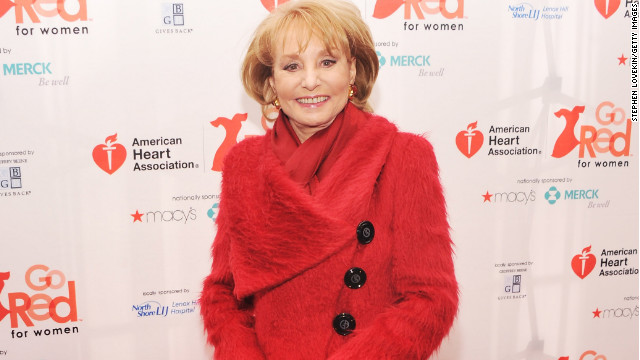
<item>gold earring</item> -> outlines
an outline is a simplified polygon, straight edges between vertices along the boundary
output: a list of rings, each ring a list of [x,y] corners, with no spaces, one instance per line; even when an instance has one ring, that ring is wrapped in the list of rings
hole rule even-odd
[[[352,100],[357,94],[357,86],[354,84],[350,84],[349,87],[349,91],[348,96],[349,100]]]
[[[276,98],[272,103],[272,105],[278,109],[280,109],[280,104],[278,98]]]

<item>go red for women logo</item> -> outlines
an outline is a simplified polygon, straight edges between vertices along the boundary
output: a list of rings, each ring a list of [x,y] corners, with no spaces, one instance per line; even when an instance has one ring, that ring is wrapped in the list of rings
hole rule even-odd
[[[116,143],[117,139],[117,133],[113,135],[107,136],[104,144],[100,144],[94,147],[92,154],[94,162],[104,171],[111,175],[121,167],[126,158],[126,149],[123,145]]]
[[[17,328],[20,320],[28,327],[34,326],[34,321],[40,322],[50,319],[57,323],[78,322],[77,311],[75,281],[67,281],[64,273],[59,270],[53,270],[46,266],[38,264],[30,267],[26,272],[24,279],[29,289],[36,291],[32,295],[24,292],[12,292],[7,294],[8,300],[7,307],[0,302],[0,323],[9,315],[11,328]],[[0,272],[0,294],[5,287],[5,281],[9,280],[11,276],[10,272]],[[62,290],[64,295],[57,293]]]
[[[32,23],[40,23],[42,17],[59,17],[68,22],[81,21],[87,21],[87,5],[86,0],[64,1],[66,0],[14,0],[13,2],[9,0],[0,0],[0,17],[4,16],[12,7],[15,7],[15,15],[16,23],[20,24],[24,23],[25,15],[29,18]]]
[[[604,355],[592,350],[588,350],[584,352],[576,359],[579,360],[607,360],[607,357]],[[568,356],[563,356],[558,359],[559,360],[568,360],[574,359],[576,358],[571,358]]]
[[[418,19],[425,19],[425,14],[432,15],[438,13],[448,19],[459,18],[463,18],[464,14],[464,0],[381,0],[377,0],[375,6],[373,14],[374,18],[382,19],[388,17],[404,6],[404,19],[411,19],[412,13],[413,11]],[[456,10],[453,12],[449,12],[448,8],[452,8],[451,6],[447,7],[447,3],[452,3],[457,2]]]
[[[590,158],[595,158],[600,154],[608,153],[615,157],[626,157],[630,156],[631,134],[631,119],[627,118],[624,110],[608,100],[598,105],[595,111],[595,116],[598,126],[588,125],[579,126],[579,137],[576,137],[577,124],[585,110],[585,105],[575,106],[571,109],[560,109],[554,113],[555,117],[565,121],[564,128],[554,144],[552,157],[561,158],[567,155],[577,147],[579,148],[578,158],[583,159],[587,153]]]
[[[572,258],[571,265],[572,269],[577,276],[583,279],[590,274],[595,267],[596,263],[596,257],[590,253],[591,249],[591,246],[587,246],[589,247],[584,248],[581,253],[576,255]]]

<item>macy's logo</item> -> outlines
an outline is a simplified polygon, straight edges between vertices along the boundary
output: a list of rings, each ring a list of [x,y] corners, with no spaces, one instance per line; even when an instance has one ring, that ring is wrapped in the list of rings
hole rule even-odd
[[[9,314],[12,329],[18,327],[18,318],[22,319],[25,325],[30,327],[34,326],[34,321],[44,321],[50,319],[58,323],[74,322],[78,321],[76,299],[75,281],[66,281],[65,274],[58,270],[50,270],[46,265],[32,265],[27,271],[24,278],[28,287],[33,290],[37,291],[61,289],[66,284],[68,288],[68,297],[60,296],[53,298],[49,294],[42,292],[31,295],[23,292],[14,292],[8,294],[8,309],[0,303],[0,322]],[[4,281],[10,279],[10,272],[0,272],[0,294],[4,287]],[[62,308],[69,312],[65,315],[61,313],[59,305],[63,303]]]
[[[87,21],[87,5],[86,0],[64,1],[66,0],[14,0],[13,2],[9,0],[0,0],[0,17],[4,16],[12,7],[15,7],[15,13],[16,23],[20,24],[24,22],[24,14],[28,16],[32,23],[40,23],[40,17],[54,17],[58,16],[68,22],[79,21]]]
[[[446,5],[448,0],[377,0],[374,8],[373,17],[380,19],[386,18],[395,13],[398,9],[404,5],[404,19],[411,19],[412,9],[418,19],[425,19],[424,13],[431,15],[441,13],[446,19],[463,18],[464,8],[464,0],[449,0],[449,2],[457,1],[457,6],[455,12],[449,12]]]

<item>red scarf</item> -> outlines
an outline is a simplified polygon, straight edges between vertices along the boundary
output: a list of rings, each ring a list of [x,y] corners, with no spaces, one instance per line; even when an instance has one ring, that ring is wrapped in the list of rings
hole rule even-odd
[[[318,184],[329,172],[332,166],[337,160],[340,154],[352,137],[356,136],[357,130],[363,118],[360,110],[349,102],[336,117],[330,126],[315,133],[302,144],[294,131],[287,116],[281,111],[273,127],[271,142],[274,153],[280,160],[292,179],[312,194]]]

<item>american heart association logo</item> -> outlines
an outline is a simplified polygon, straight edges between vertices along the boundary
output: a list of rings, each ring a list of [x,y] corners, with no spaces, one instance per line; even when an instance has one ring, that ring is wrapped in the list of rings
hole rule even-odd
[[[460,152],[467,157],[470,158],[477,153],[483,144],[484,136],[479,130],[475,130],[477,126],[477,121],[468,125],[466,131],[461,131],[457,134],[456,139],[456,144]]]
[[[97,145],[93,150],[92,156],[95,163],[104,171],[111,175],[121,167],[126,158],[126,149],[123,145],[116,143],[117,139],[117,133],[107,137],[104,144]]]
[[[621,1],[619,0],[595,0],[595,4],[596,8],[601,15],[606,19],[607,19],[617,11],[620,5]]]
[[[572,269],[577,276],[583,279],[590,274],[595,267],[596,263],[596,257],[592,254],[590,254],[591,246],[588,246],[582,250],[581,254],[577,254],[572,258],[571,265]]]

